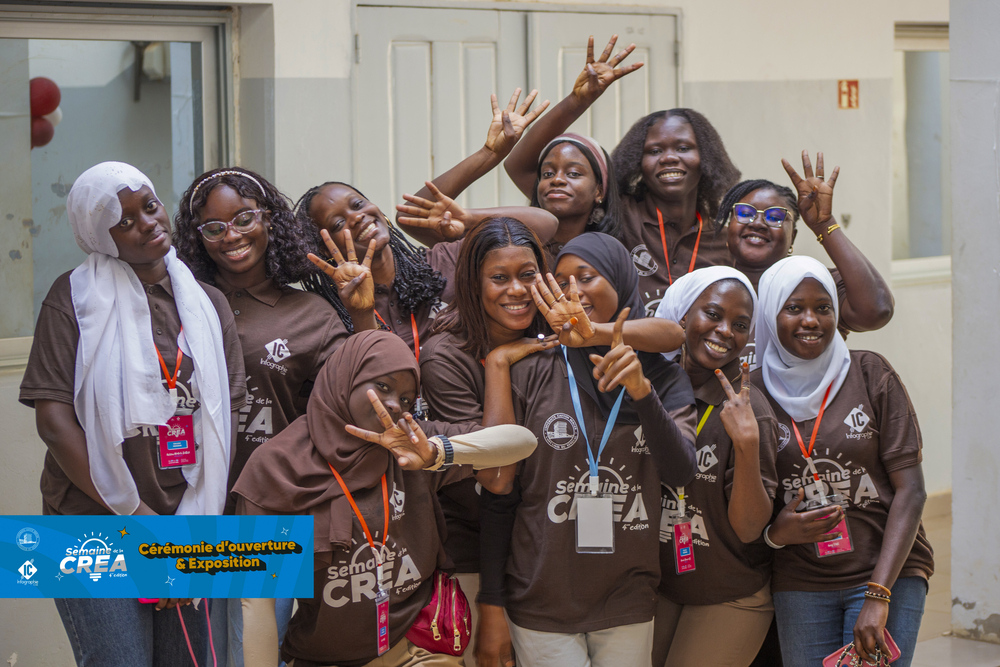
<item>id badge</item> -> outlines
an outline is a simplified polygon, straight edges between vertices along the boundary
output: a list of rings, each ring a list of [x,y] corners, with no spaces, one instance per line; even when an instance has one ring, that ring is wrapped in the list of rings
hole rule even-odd
[[[387,590],[380,589],[375,598],[377,613],[377,637],[378,655],[381,656],[389,650],[389,594]]]
[[[672,526],[675,557],[675,570],[678,575],[694,571],[696,569],[693,549],[691,516],[676,516]]]
[[[577,512],[576,524],[577,532],[577,553],[614,554],[613,500],[611,494],[580,494],[576,496]]]
[[[836,527],[829,532],[840,532],[842,537],[815,543],[816,552],[819,559],[835,555],[853,552],[853,546],[845,515]],[[825,503],[823,499],[815,498],[808,501],[802,511],[808,511],[827,506],[832,510],[835,505],[841,505],[846,511],[847,507],[846,499],[840,494],[832,494],[825,497]]]
[[[172,469],[196,463],[196,452],[194,436],[193,415],[175,415],[164,425],[159,426],[159,439],[158,443],[159,459],[159,465],[161,469]]]

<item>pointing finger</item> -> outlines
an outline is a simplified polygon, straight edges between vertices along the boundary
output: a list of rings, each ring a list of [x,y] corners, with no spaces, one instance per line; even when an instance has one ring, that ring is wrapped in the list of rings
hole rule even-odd
[[[630,311],[630,307],[625,307],[619,314],[614,325],[612,337],[612,348],[618,347],[623,344],[623,330],[624,324],[628,317]]]
[[[814,177],[813,169],[811,161],[809,155],[808,150],[803,150],[802,155],[802,161],[804,173],[804,177],[807,179],[810,179]]]
[[[508,112],[515,110],[517,102],[523,90],[519,87],[516,88],[509,101],[507,107]]]
[[[723,388],[727,398],[730,401],[736,400],[737,396],[732,387],[728,379],[720,369],[716,369],[715,374]]]
[[[335,276],[336,268],[323,259],[312,253],[308,253],[307,258],[327,275],[332,278]]]
[[[343,256],[339,248],[336,244],[327,230],[321,229],[320,235],[331,257],[336,263],[338,265],[344,262]]]
[[[794,168],[784,157],[781,161],[783,167],[793,183],[793,185],[797,188],[802,179],[797,173]]]
[[[532,298],[538,310],[542,313],[543,317],[547,317],[550,310],[549,306],[545,302],[538,288],[537,284],[531,284],[529,288],[531,292]]]
[[[840,170],[838,165],[834,169],[827,183],[832,190],[837,180]]]
[[[362,429],[348,423],[345,427],[345,431],[354,436],[370,442],[382,445],[382,435],[374,432]]]
[[[821,180],[825,180],[824,156],[822,152],[818,152],[816,159],[816,177]]]
[[[594,62],[594,36],[590,34],[588,41],[586,59],[586,63],[589,64]]]
[[[345,241],[347,261],[353,263],[357,263],[357,256],[355,251],[353,239],[352,235],[349,233],[345,235]]]
[[[741,393],[749,394],[750,389],[749,374],[749,368],[748,363],[744,362],[741,365]]]
[[[541,104],[523,118],[525,118],[526,125],[529,125],[536,119],[548,108],[550,104],[550,100],[544,100]]]
[[[612,53],[618,38],[618,34],[613,34],[601,55],[599,62],[607,62]]]
[[[375,391],[369,388],[367,395],[373,407],[375,412],[383,426],[386,430],[390,430],[394,428],[394,423],[390,415],[378,397]]]
[[[491,102],[492,110],[494,117],[500,112],[497,99],[496,94],[491,94]]]
[[[538,94],[538,90],[533,88],[523,102],[517,110],[517,113],[522,116],[524,116],[530,108]]]

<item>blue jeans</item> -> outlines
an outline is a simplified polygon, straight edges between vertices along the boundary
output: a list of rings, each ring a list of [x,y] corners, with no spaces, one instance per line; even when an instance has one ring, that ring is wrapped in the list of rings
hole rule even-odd
[[[845,590],[818,592],[796,591],[774,592],[773,598],[784,667],[819,667],[825,657],[853,641],[853,629],[863,605],[866,585]],[[910,667],[924,610],[927,588],[927,581],[920,577],[905,577],[897,580],[892,589],[892,597],[886,627],[901,651],[901,657],[892,667]]]
[[[241,601],[238,597],[229,600],[228,613],[229,617],[228,656],[228,667],[243,667],[244,663],[243,654],[243,623]],[[276,598],[275,603],[275,613],[279,645],[283,640],[289,624],[292,614],[294,598]],[[281,662],[279,667],[283,667],[285,663]]]
[[[66,630],[78,667],[176,667],[193,665],[176,609],[155,611],[155,604],[144,604],[133,598],[116,599],[54,599],[56,606]],[[185,605],[181,610],[194,653],[203,665],[203,657],[208,653],[207,622],[203,600],[196,611],[192,605]]]

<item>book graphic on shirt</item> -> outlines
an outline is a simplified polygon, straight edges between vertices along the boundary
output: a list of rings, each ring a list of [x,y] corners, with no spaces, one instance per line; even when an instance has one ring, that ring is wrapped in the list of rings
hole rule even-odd
[[[287,368],[280,363],[292,355],[288,345],[288,339],[277,338],[263,346],[267,354],[267,358],[261,358],[259,364],[281,373],[283,375],[287,373]]]
[[[634,266],[638,275],[645,277],[657,273],[658,265],[645,244],[639,244],[631,250],[630,255]]]
[[[661,510],[659,530],[659,542],[664,543],[673,542],[674,524],[678,521],[691,519],[691,544],[706,547],[710,547],[710,540],[704,517],[698,507],[691,502],[691,497],[687,495],[685,505],[686,517],[681,517],[678,513],[679,503],[676,488],[672,487],[662,487]]]
[[[555,413],[548,418],[543,427],[543,436],[547,444],[557,451],[568,449],[576,443],[579,437],[579,428],[574,418],[566,413]]]
[[[623,530],[640,531],[651,527],[647,510],[642,494],[642,487],[626,469],[626,465],[610,459],[607,465],[599,465],[599,483],[598,494],[612,496],[612,516],[614,524],[621,524]],[[567,522],[575,522],[577,518],[577,496],[590,494],[590,482],[589,469],[585,462],[581,465],[574,466],[576,473],[556,482],[547,505],[547,516],[552,523],[559,524]]]
[[[870,439],[873,435],[872,431],[864,432],[871,420],[869,416],[863,411],[863,405],[859,405],[848,414],[843,423],[848,426],[850,431],[846,436],[848,439]]]
[[[842,450],[834,455],[829,447],[822,451],[814,453],[813,459],[820,481],[819,493],[826,495],[840,494],[848,500],[850,505],[861,509],[879,500],[879,493],[865,466],[854,464]],[[788,503],[796,496],[800,488],[805,489],[805,500],[809,501],[818,497],[814,479],[806,463],[799,456],[798,461],[792,463],[795,473],[780,480],[780,487],[784,493],[784,503]]]

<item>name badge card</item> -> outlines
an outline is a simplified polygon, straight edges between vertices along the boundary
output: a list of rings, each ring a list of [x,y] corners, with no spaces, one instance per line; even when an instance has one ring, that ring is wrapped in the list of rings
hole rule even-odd
[[[158,452],[160,469],[172,469],[196,463],[196,452],[194,436],[193,415],[175,415],[164,425],[159,426]]]
[[[389,593],[381,588],[375,598],[377,613],[377,637],[378,655],[381,656],[389,650]]]
[[[610,554],[614,552],[613,500],[611,494],[580,494],[576,496],[577,512],[577,545],[576,552],[581,553]]]
[[[815,547],[818,557],[822,558],[840,554],[853,552],[853,547],[848,526],[845,516],[830,533],[840,533],[841,537],[815,543]],[[807,501],[805,511],[814,510],[826,506],[833,510],[836,505],[840,505],[846,509],[846,501],[841,494],[831,494],[822,499],[817,498]]]
[[[675,570],[678,575],[694,571],[696,569],[693,549],[691,516],[686,515],[678,515],[673,517],[672,531],[675,556]]]

